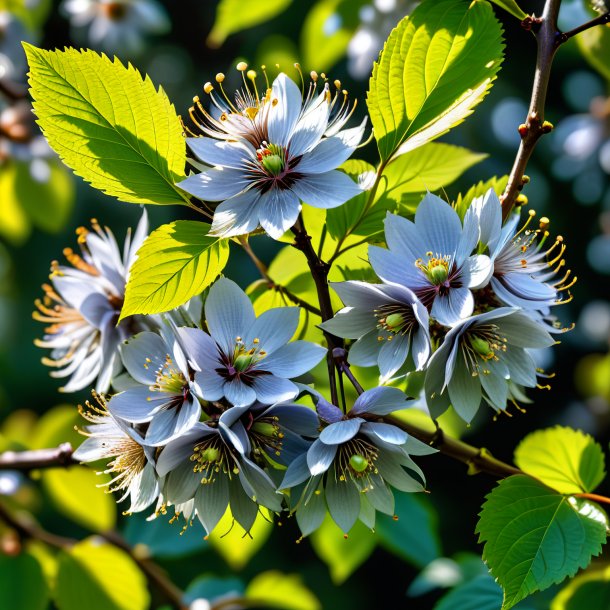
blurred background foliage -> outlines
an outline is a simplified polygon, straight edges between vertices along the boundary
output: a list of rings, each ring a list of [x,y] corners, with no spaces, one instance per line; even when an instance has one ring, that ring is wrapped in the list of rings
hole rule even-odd
[[[294,75],[293,63],[337,77],[359,102],[356,119],[365,113],[365,95],[372,64],[391,28],[418,3],[410,0],[230,0],[132,1],[141,12],[131,18],[123,3],[87,0],[0,0],[0,451],[52,447],[68,440],[77,446],[79,417],[75,404],[64,404],[33,342],[43,330],[30,316],[51,261],[62,257],[62,249],[76,245],[75,227],[96,217],[120,236],[140,215],[137,206],[115,203],[87,186],[62,165],[37,131],[27,99],[25,58],[19,42],[26,39],[48,49],[84,45],[129,61],[167,91],[179,113],[186,117],[193,98],[217,72],[227,72],[226,90],[238,85],[237,60],[267,66],[271,77],[280,68]],[[430,494],[398,496],[395,520],[382,515],[374,534],[358,525],[346,540],[331,520],[304,542],[291,518],[274,527],[261,517],[250,539],[227,519],[207,541],[198,525],[185,531],[163,518],[147,523],[142,515],[126,517],[99,485],[105,478],[86,466],[30,473],[0,472],[0,496],[12,509],[27,511],[45,529],[83,542],[58,552],[43,544],[31,542],[25,547],[0,524],[0,608],[8,610],[43,610],[56,604],[63,610],[136,610],[163,606],[154,590],[152,602],[134,558],[94,535],[116,529],[131,546],[136,558],[153,557],[187,595],[187,601],[218,598],[230,591],[266,601],[264,606],[293,609],[399,607],[418,609],[463,610],[471,599],[488,599],[489,610],[499,607],[499,591],[482,564],[474,530],[482,499],[494,483],[483,475],[468,478],[463,467],[439,455],[422,459]],[[516,411],[495,421],[483,410],[469,429],[451,419],[443,424],[453,432],[509,461],[518,442],[531,430],[559,424],[584,429],[606,445],[610,434],[610,114],[610,27],[594,29],[561,49],[554,67],[546,115],[557,129],[540,142],[528,171],[531,181],[525,191],[531,208],[550,218],[553,233],[565,235],[571,267],[579,278],[572,302],[564,306],[562,322],[577,322],[553,354],[539,353],[540,366],[555,373],[550,390],[537,391],[526,415]],[[445,195],[453,201],[477,182],[508,173],[520,140],[516,129],[526,115],[536,44],[515,18],[497,9],[507,37],[507,58],[492,92],[472,117],[441,140],[482,154],[456,170],[455,181],[446,180]],[[553,588],[517,608],[569,609],[584,608],[574,594],[576,580],[559,594]],[[226,273],[246,288],[258,279],[256,270],[240,250],[233,250]],[[273,275],[300,295],[298,270],[287,249],[274,263]],[[584,0],[563,0],[560,25],[567,30],[591,17]],[[606,595],[610,572],[602,559],[584,577],[590,595]],[[149,211],[153,228],[176,217],[177,210],[153,206]],[[280,246],[254,238],[253,245],[262,259],[269,262]],[[527,13],[540,12],[543,2],[524,0],[520,4]],[[367,161],[373,158],[371,144],[357,155]],[[84,392],[74,398],[77,404],[89,398]]]

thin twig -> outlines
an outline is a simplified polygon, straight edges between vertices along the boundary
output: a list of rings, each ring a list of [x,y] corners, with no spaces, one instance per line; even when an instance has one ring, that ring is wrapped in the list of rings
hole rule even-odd
[[[346,376],[358,394],[360,395],[364,393],[364,389],[354,376],[347,361],[347,351],[343,348],[335,348],[333,351],[333,356],[340,372]]]
[[[301,215],[292,229],[295,239],[293,246],[302,252],[305,256],[316,287],[322,321],[330,320],[334,314],[331,302],[328,280],[329,265],[319,258],[311,243],[311,238],[307,232]],[[325,331],[324,333],[328,346],[327,362],[331,400],[333,404],[338,405],[339,401],[335,371],[335,363],[333,355],[333,349],[343,347],[343,340]]]
[[[577,494],[574,494],[574,497],[582,498],[596,502],[606,504],[610,504],[610,498],[601,495],[589,493],[581,493]]]
[[[73,449],[70,443],[64,443],[55,448],[15,452],[17,451],[8,451],[0,454],[0,470],[10,470],[29,471],[37,469],[43,469],[72,466],[79,463],[73,459]]]
[[[518,468],[493,457],[487,449],[473,446],[447,435],[439,428],[432,432],[413,423],[405,421],[394,416],[385,416],[383,420],[398,427],[419,440],[439,450],[441,453],[468,465],[470,474],[476,474],[480,472],[485,472],[494,476],[504,477],[525,473]]]
[[[241,237],[238,242],[252,261],[270,290],[273,290],[286,297],[289,301],[313,314],[321,317],[321,311],[317,308],[299,297],[293,293],[286,287],[275,282],[268,272],[267,266],[260,260],[254,252],[249,244],[247,237]]]
[[[147,578],[150,584],[161,594],[165,601],[169,602],[176,610],[188,610],[188,606],[183,601],[183,592],[171,582],[159,566],[150,559],[139,555],[115,532],[106,532],[99,534],[104,540],[127,553],[137,564]],[[18,517],[7,510],[4,505],[0,502],[0,520],[4,521],[9,527],[15,531],[22,540],[37,540],[59,549],[66,550],[77,544],[79,540],[56,535],[41,528],[31,520],[24,517]]]
[[[537,44],[537,56],[535,73],[530,104],[526,120],[519,128],[521,143],[514,162],[505,191],[502,197],[502,207],[504,220],[508,217],[524,184],[525,170],[538,140],[544,134],[552,131],[552,124],[544,122],[544,111],[553,58],[560,43],[560,34],[557,28],[557,21],[561,0],[547,0],[542,16],[536,23],[537,27],[532,29],[535,33]]]
[[[559,40],[559,43],[562,44],[566,42],[575,35],[599,25],[604,25],[610,23],[610,11],[609,11],[567,32],[561,33]]]

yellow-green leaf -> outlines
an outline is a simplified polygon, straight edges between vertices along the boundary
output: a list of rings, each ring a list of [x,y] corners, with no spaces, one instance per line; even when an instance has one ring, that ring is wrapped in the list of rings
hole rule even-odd
[[[157,90],[147,76],[143,79],[139,71],[130,64],[126,67],[117,59],[113,60],[89,50],[81,51],[69,48],[64,51],[46,51],[24,43],[30,69],[29,80],[38,122],[49,143],[65,163],[94,187],[122,201],[136,203],[167,204],[185,203],[184,196],[174,184],[184,177],[186,154],[182,126],[173,106],[162,89]]]
[[[593,491],[603,480],[605,476],[604,456],[600,445],[589,435],[581,431],[566,427],[556,426],[556,427],[534,432],[525,437],[515,451],[515,463],[525,472],[539,479],[550,487],[563,494],[587,493]]]
[[[229,252],[228,241],[208,236],[209,224],[193,221],[176,221],[169,224],[163,225],[150,234],[138,251],[137,258],[130,271],[121,318],[135,314],[147,314],[165,312],[183,304],[192,297],[200,293],[214,281],[227,263]]]
[[[316,597],[303,583],[300,576],[295,574],[289,575],[276,571],[269,571],[258,575],[251,581],[246,589],[245,595],[254,605],[267,608],[277,608],[285,610],[321,610],[322,606]]]
[[[150,601],[145,577],[136,564],[125,552],[97,537],[91,537],[60,553],[58,571],[54,597],[59,610],[148,610]]]

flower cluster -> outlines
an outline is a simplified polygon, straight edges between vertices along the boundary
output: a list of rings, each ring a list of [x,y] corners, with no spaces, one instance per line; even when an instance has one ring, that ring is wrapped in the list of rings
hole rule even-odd
[[[325,355],[326,348],[301,340],[290,341],[298,326],[299,310],[295,307],[272,308],[256,318],[250,299],[235,283],[222,277],[212,286],[204,305],[205,329],[176,325],[169,319],[162,322],[157,330],[140,332],[120,345],[120,357],[129,377],[124,389],[107,399],[95,393],[98,404],[81,411],[90,424],[82,431],[88,438],[76,452],[75,458],[87,462],[112,458],[107,471],[113,475],[109,488],[131,498],[130,512],[144,510],[157,501],[159,513],[171,504],[178,514],[198,518],[207,532],[211,532],[230,506],[232,517],[248,532],[262,507],[279,514],[284,508],[295,512],[304,536],[319,526],[327,508],[338,525],[347,533],[358,518],[373,528],[376,509],[392,515],[394,502],[389,486],[405,491],[422,491],[425,476],[408,455],[419,450],[405,432],[381,420],[383,416],[408,406],[406,395],[396,388],[376,388],[361,395],[347,414],[316,394],[316,409],[294,401],[311,389],[292,380],[311,370]],[[286,469],[282,483],[277,475],[278,469]]]

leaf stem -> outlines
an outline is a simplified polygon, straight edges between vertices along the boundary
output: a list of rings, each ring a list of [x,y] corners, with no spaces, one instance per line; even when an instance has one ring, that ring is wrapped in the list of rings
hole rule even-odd
[[[529,110],[524,123],[519,126],[521,142],[509,178],[505,191],[501,198],[502,204],[503,218],[506,219],[515,205],[518,196],[524,184],[525,169],[539,139],[542,135],[550,132],[553,127],[550,123],[544,121],[544,111],[553,58],[561,42],[557,25],[557,21],[561,0],[547,0],[545,4],[542,17],[534,21],[536,26],[531,29],[535,34],[537,45],[537,58]]]
[[[53,448],[16,452],[14,451],[8,451],[0,454],[0,470],[16,470],[28,472],[32,470],[45,468],[68,467],[79,463],[73,459],[73,449],[70,443],[64,443],[55,448]]]
[[[405,431],[412,436],[438,450],[445,455],[468,465],[469,474],[477,474],[483,472],[502,478],[519,474],[526,474],[518,468],[495,458],[487,449],[475,447],[448,435],[439,427],[434,431],[423,428],[414,423],[405,421],[394,416],[385,416],[383,420]]]
[[[329,264],[320,259],[312,246],[311,239],[306,230],[301,214],[292,229],[295,237],[293,246],[302,252],[305,256],[316,287],[322,321],[330,320],[334,314],[331,302],[328,280]],[[336,366],[333,354],[334,348],[343,348],[343,340],[327,332],[323,331],[328,345],[327,362],[329,382],[332,403],[338,405],[339,398],[335,371]]]
[[[601,495],[589,493],[580,493],[578,494],[574,494],[574,498],[575,497],[581,498],[604,504],[610,504],[610,498]]]

